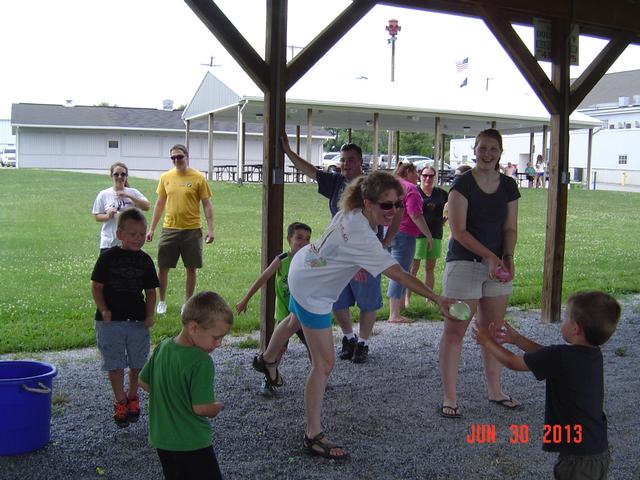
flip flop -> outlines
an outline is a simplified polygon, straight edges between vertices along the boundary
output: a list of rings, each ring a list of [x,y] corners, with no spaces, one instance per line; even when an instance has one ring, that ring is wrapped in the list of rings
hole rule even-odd
[[[454,407],[449,406],[442,404],[444,405],[441,405],[439,413],[441,417],[446,418],[458,419],[462,418],[462,414],[459,412],[459,408],[458,406]]]
[[[489,401],[509,410],[515,410],[520,409],[521,405],[516,403],[513,399],[512,397],[510,397],[500,400],[495,400],[489,399]],[[510,402],[513,405],[509,405]]]

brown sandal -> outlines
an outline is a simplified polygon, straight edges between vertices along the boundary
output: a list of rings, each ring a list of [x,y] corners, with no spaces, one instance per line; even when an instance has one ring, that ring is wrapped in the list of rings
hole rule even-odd
[[[324,432],[321,432],[312,438],[309,438],[305,433],[303,444],[303,450],[308,454],[334,460],[343,460],[349,458],[349,453],[345,451],[343,447],[335,445],[329,442],[321,442],[325,437]],[[343,450],[344,454],[340,455],[332,454],[332,450],[336,449]]]
[[[253,368],[257,371],[265,375],[265,379],[268,385],[275,387],[280,387],[284,385],[284,381],[276,366],[275,378],[271,377],[268,367],[275,367],[277,364],[277,362],[266,362],[263,357],[262,353],[259,354],[254,356],[252,364]]]

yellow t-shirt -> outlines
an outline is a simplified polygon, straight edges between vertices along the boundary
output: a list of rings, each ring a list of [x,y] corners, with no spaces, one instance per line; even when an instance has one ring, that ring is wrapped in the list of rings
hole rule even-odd
[[[204,199],[209,198],[213,195],[203,174],[197,170],[189,167],[181,174],[174,168],[161,175],[156,192],[161,197],[166,197],[165,213],[163,227],[183,230],[200,228],[200,202]]]

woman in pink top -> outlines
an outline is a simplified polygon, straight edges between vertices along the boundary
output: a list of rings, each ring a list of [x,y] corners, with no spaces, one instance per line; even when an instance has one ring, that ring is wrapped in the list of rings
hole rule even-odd
[[[429,249],[432,244],[432,235],[422,214],[422,198],[417,188],[418,174],[415,166],[411,163],[400,163],[394,173],[402,185],[404,192],[403,202],[404,206],[403,214],[399,229],[391,244],[391,254],[402,267],[408,271],[411,266],[415,251],[416,238],[421,234],[425,236]],[[387,295],[389,299],[390,311],[388,322],[393,323],[407,323],[411,321],[399,314],[404,305],[405,288],[397,282],[390,280]]]

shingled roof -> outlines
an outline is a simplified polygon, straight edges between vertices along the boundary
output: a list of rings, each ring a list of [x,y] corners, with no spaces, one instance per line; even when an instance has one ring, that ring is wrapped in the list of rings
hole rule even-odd
[[[112,129],[135,130],[176,131],[184,132],[185,126],[182,116],[183,110],[163,110],[144,108],[116,107],[106,106],[76,106],[68,107],[60,105],[19,103],[12,105],[12,113],[11,120],[12,126],[22,127],[26,126],[50,128],[66,128],[71,127],[87,129]],[[224,121],[218,121],[214,120],[214,131],[235,133],[237,129],[236,122]],[[207,132],[208,127],[207,119],[191,121],[191,131],[200,131]],[[246,133],[262,133],[263,123],[246,123]],[[328,132],[321,128],[314,128],[311,133],[315,136],[331,136]]]
[[[632,100],[634,95],[640,95],[640,70],[611,73],[604,75],[582,102],[577,109],[582,110],[593,108],[599,105],[613,105],[617,106],[619,97],[630,97]]]

